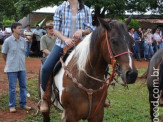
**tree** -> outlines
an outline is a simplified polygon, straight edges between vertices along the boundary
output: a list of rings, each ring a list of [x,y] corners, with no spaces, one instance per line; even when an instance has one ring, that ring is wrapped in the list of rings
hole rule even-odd
[[[157,13],[155,12],[162,14],[163,12],[163,5],[162,0],[83,0],[85,4],[94,9],[93,13],[94,23],[97,24],[97,22],[96,18],[98,17],[105,18],[103,17],[116,18],[122,18],[126,11],[129,12],[138,12],[143,14],[144,13],[150,10],[154,13]],[[0,11],[3,11],[4,14],[10,17],[12,15],[14,15],[17,20],[33,11],[42,7],[53,5],[57,5],[64,1],[62,0],[1,0],[0,5]]]

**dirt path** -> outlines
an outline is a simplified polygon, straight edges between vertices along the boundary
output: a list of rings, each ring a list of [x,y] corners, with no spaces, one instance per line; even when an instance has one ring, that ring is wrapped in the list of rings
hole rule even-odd
[[[27,81],[32,78],[37,78],[38,76],[39,70],[41,63],[40,58],[27,58],[26,61],[27,77]],[[3,111],[3,113],[0,109],[0,121],[4,122],[8,122],[16,120],[23,120],[23,119],[28,113],[27,112],[22,110],[18,108],[16,113],[13,114],[8,111]],[[7,92],[8,90],[8,85],[7,74],[3,72],[5,64],[5,62],[3,61],[1,57],[0,58],[0,93],[2,94]],[[145,61],[139,62],[135,61],[135,64],[137,68],[147,68],[148,64],[149,63]],[[37,104],[33,102],[28,100],[29,101],[27,101],[29,105],[33,105]],[[31,106],[34,107],[36,106]]]

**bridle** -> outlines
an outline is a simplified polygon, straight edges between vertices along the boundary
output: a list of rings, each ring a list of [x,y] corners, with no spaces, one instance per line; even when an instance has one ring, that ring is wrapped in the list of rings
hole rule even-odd
[[[105,96],[109,87],[115,76],[115,72],[116,62],[117,62],[115,58],[123,55],[133,53],[130,51],[126,51],[121,53],[114,56],[111,50],[111,47],[109,42],[108,37],[107,31],[105,31],[107,46],[110,57],[111,62],[112,72],[110,76],[110,77],[105,81],[110,83],[107,83],[107,87],[106,87],[100,100],[100,101],[96,107],[95,111],[94,112],[91,116],[91,118],[94,116],[97,111]]]
[[[126,51],[119,54],[117,54],[114,56],[111,50],[111,47],[109,43],[107,31],[105,31],[106,39],[108,51],[110,56],[111,61],[111,65],[114,59],[115,61],[115,58],[123,55],[133,53],[130,51]]]

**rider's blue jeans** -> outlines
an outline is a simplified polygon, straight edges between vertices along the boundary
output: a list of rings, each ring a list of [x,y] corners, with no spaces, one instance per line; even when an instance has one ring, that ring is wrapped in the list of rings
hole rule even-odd
[[[57,45],[55,45],[50,53],[47,57],[47,58],[42,67],[41,72],[41,77],[40,81],[41,79],[41,84],[43,91],[45,91],[48,80],[53,71],[53,69],[55,65],[59,60],[60,56],[62,55],[63,49],[64,48],[62,48]]]

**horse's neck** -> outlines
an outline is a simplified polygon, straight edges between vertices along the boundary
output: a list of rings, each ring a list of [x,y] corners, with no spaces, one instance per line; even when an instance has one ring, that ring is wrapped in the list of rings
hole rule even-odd
[[[87,63],[86,68],[86,72],[87,72],[91,75],[95,77],[102,78],[104,77],[102,76],[104,76],[107,65],[107,61],[106,63],[103,58],[100,56],[96,59],[96,58],[89,59],[91,60]]]

